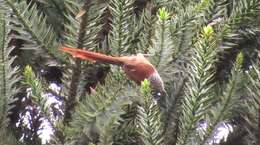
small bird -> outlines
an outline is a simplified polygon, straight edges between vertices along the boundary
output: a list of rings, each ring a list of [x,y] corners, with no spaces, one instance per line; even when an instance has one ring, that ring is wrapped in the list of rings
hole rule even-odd
[[[79,49],[75,48],[71,48],[66,46],[62,46],[60,49],[61,51],[69,53],[73,56],[77,58],[94,62],[98,62],[107,63],[115,65],[121,66],[124,71],[129,79],[133,80],[135,82],[140,85],[142,81],[146,79],[150,81],[152,91],[156,99],[159,99],[159,97],[165,95],[165,91],[163,82],[159,74],[153,65],[140,53],[136,55],[128,56],[111,56],[86,50]]]

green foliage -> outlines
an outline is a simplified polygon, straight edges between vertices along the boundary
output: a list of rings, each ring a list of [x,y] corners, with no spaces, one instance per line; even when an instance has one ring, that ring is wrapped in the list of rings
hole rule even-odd
[[[1,140],[0,145],[25,145],[18,140],[16,138],[13,134],[11,134],[9,130],[5,130],[1,129],[0,134],[0,136]]]
[[[163,9],[159,9],[159,11],[157,15],[158,19],[155,26],[156,30],[155,31],[155,37],[153,40],[153,44],[150,49],[150,53],[154,54],[151,60],[152,62],[156,67],[162,78],[166,80],[170,80],[170,76],[171,78],[173,71],[170,71],[173,69],[173,65],[170,62],[172,61],[173,51],[172,41],[170,39],[170,35],[169,28],[170,26],[168,18],[169,18],[169,14],[164,7]]]
[[[241,77],[241,65],[243,60],[243,56],[242,53],[239,53],[236,60],[235,64],[231,72],[231,75],[228,82],[225,90],[223,90],[223,94],[220,96],[220,100],[211,110],[210,114],[212,114],[210,127],[208,127],[208,132],[206,133],[206,137],[204,138],[207,144],[208,144],[213,141],[209,139],[207,135],[209,135],[207,133],[211,132],[213,129],[219,122],[224,121],[232,117],[235,114],[232,114],[236,108],[240,108],[237,106],[240,104],[239,95],[237,94],[239,89],[242,89],[241,85],[239,85],[240,81],[242,80]]]
[[[235,2],[230,13],[230,16],[226,18],[221,20],[220,31],[221,36],[220,37],[219,43],[221,43],[220,48],[224,50],[225,51],[230,51],[230,49],[234,48],[245,49],[243,48],[239,48],[240,45],[243,45],[244,42],[247,41],[251,40],[251,35],[257,35],[257,31],[260,29],[255,26],[256,25],[251,25],[249,24],[254,23],[255,19],[251,19],[256,16],[254,15],[259,12],[260,12],[259,5],[259,1],[257,0],[250,1],[244,0],[240,0],[242,1]],[[256,47],[260,46],[259,45],[258,41],[253,40],[257,44]],[[250,33],[243,31],[247,31],[249,30],[242,30],[245,29],[249,29]],[[244,28],[240,30],[240,26]],[[234,50],[232,51],[238,53],[236,52],[238,51]]]
[[[47,103],[47,98],[43,96],[44,91],[45,93],[44,86],[42,83],[41,79],[39,79],[33,71],[31,67],[30,66],[26,66],[23,73],[24,79],[23,84],[29,87],[27,92],[29,97],[32,97],[32,101],[39,106],[42,112],[48,117],[50,117],[49,107],[50,107]]]
[[[249,144],[257,144],[257,143],[259,140],[258,135],[259,137],[259,128],[257,125],[259,122],[259,116],[260,102],[259,98],[260,90],[260,83],[259,85],[260,77],[259,64],[255,63],[252,67],[248,75],[250,82],[249,86],[247,86],[247,87],[249,98],[245,100],[243,100],[243,107],[246,109],[240,112],[244,122],[244,124],[242,124],[244,130],[245,129],[247,133],[248,131],[248,136],[246,136],[246,142]]]
[[[11,31],[7,27],[7,25],[3,15],[0,12],[0,137],[1,141],[0,144],[3,145],[15,145],[20,144],[16,138],[14,136],[10,126],[10,118],[8,117],[11,113],[11,108],[12,110],[14,106],[12,103],[16,102],[15,96],[19,91],[17,87],[17,83],[22,79],[17,75],[20,68],[16,67],[12,67],[15,57],[11,57],[10,54],[13,49],[13,48],[8,47],[9,38],[7,34]]]
[[[171,21],[171,26],[170,28],[171,36],[175,50],[174,55],[175,53],[175,59],[179,59],[182,61],[186,61],[187,57],[190,53],[189,48],[193,46],[191,46],[195,41],[192,40],[197,34],[201,28],[201,26],[205,25],[205,23],[203,19],[204,15],[206,14],[205,9],[211,5],[208,0],[201,0],[201,1],[197,3],[189,2],[191,3],[186,3],[186,6],[184,6],[178,2],[176,7],[175,8],[175,13],[173,13],[173,17]]]
[[[106,82],[106,86],[99,85],[96,90],[95,90],[89,95],[84,98],[75,109],[75,113],[73,115],[73,119],[68,130],[68,139],[73,142],[75,142],[86,139],[86,138],[90,141],[95,142],[101,145],[113,144],[112,138],[115,130],[118,125],[121,119],[120,115],[124,113],[122,106],[126,105],[132,102],[130,100],[126,95],[122,94],[128,88],[125,88],[127,83],[126,80],[122,80],[122,76],[115,72],[114,74],[107,77]],[[115,91],[109,91],[113,89]]]
[[[139,23],[137,31],[138,32],[140,33],[138,39],[139,39],[137,45],[136,43],[136,48],[142,52],[145,53],[149,52],[149,48],[151,44],[152,46],[152,39],[154,31],[154,27],[156,19],[155,19],[156,17],[152,15],[150,11],[146,9],[144,10],[143,10]],[[135,34],[134,37],[136,37]],[[137,38],[133,39],[136,40],[136,39]]]
[[[32,3],[27,4],[25,0],[20,2],[13,0],[2,0],[0,4],[1,6],[1,10],[5,15],[10,16],[6,19],[11,22],[15,24],[16,25],[12,25],[12,29],[16,31],[19,34],[12,37],[15,38],[21,39],[27,42],[23,47],[25,49],[30,49],[35,51],[37,55],[37,56],[42,53],[46,55],[39,55],[43,57],[44,57],[48,56],[50,60],[49,59],[48,63],[57,63],[63,60],[60,54],[57,49],[58,48],[58,44],[57,37],[55,33],[52,29],[51,26],[46,25],[46,19],[43,14],[39,13],[37,9],[37,5]]]
[[[78,3],[76,3],[70,0],[66,0],[65,3],[71,12],[67,15],[66,15],[68,23],[65,26],[65,34],[64,38],[65,40],[65,44],[74,47],[84,49],[92,49],[98,46],[97,40],[97,36],[100,31],[101,27],[100,20],[104,10],[106,6],[100,4],[95,1],[89,1]],[[89,65],[81,64],[81,60],[71,60],[67,61],[74,64],[74,66],[68,66],[63,78],[64,82],[67,82],[65,88],[68,88],[64,92],[64,96],[66,96],[66,100],[65,117],[65,123],[71,118],[71,111],[74,110],[75,105],[77,98],[83,95],[80,90],[86,91],[84,87],[88,82],[85,78],[84,70],[88,69]],[[77,19],[76,15],[81,9],[84,13],[81,17]],[[83,5],[82,9],[80,4],[84,4]],[[96,12],[98,9],[98,13]]]
[[[144,144],[147,145],[159,145],[163,144],[164,140],[163,139],[163,129],[161,119],[161,115],[159,107],[151,94],[150,83],[148,80],[144,80],[141,85],[140,92],[141,92],[141,96],[144,97],[144,102],[142,105],[138,106],[138,126],[140,126],[140,132],[141,138]]]
[[[65,25],[65,36],[64,36],[66,44],[73,47],[82,48],[92,49],[97,47],[97,35],[101,28],[101,25],[100,20],[102,17],[103,12],[106,7],[105,5],[102,5],[94,1],[88,1],[84,3],[80,3],[76,3],[70,0],[66,0],[65,3],[73,13],[74,14],[70,14],[66,15],[67,21]],[[81,17],[77,18],[76,15],[79,11],[84,11],[84,13]],[[81,9],[82,5],[79,4],[83,4],[83,7]]]
[[[121,1],[115,0],[111,0],[109,6],[112,16],[112,25],[111,23],[112,31],[110,31],[114,33],[110,33],[110,47],[114,48],[112,50],[113,55],[114,54],[121,54],[132,49],[132,48],[127,47],[131,44],[127,44],[127,39],[128,33],[131,33],[130,25],[131,19],[132,21],[133,9],[133,5],[134,1],[132,0],[119,0]]]
[[[169,14],[164,7],[160,9],[159,8],[158,16],[160,20],[164,21],[168,19],[169,19]]]
[[[193,141],[197,142],[198,137],[196,137],[196,131],[195,133],[197,122],[204,118],[207,112],[206,110],[211,106],[212,98],[214,94],[213,90],[214,84],[212,81],[214,76],[215,70],[213,63],[216,61],[216,50],[215,40],[211,38],[214,36],[214,29],[210,26],[204,27],[200,37],[195,45],[195,53],[193,57],[192,56],[191,66],[189,71],[190,75],[189,81],[187,84],[185,92],[185,97],[183,100],[182,110],[183,108],[182,114],[180,119],[181,123],[180,134],[177,144],[186,144]]]
[[[36,4],[39,11],[45,15],[47,24],[52,26],[54,32],[55,31],[59,36],[61,32],[62,34],[63,25],[60,25],[60,24],[65,22],[66,20],[65,14],[68,13],[69,10],[67,9],[64,1],[56,0],[42,0],[40,1],[36,0],[31,1]]]
[[[250,1],[244,0],[242,0],[235,3],[234,4],[233,10],[231,14],[230,19],[231,24],[241,24],[243,22],[249,23],[251,20],[251,22],[255,20],[250,17],[251,16],[255,16],[256,13],[254,12],[259,12],[259,0],[254,0]]]
[[[259,0],[239,0],[235,1],[225,0],[125,0],[39,0],[0,0],[0,144],[17,144],[18,136],[23,136],[29,140],[21,139],[28,144],[36,137],[40,145],[38,130],[33,130],[36,135],[30,139],[30,133],[15,128],[17,118],[23,119],[23,114],[19,114],[27,104],[23,100],[23,96],[29,97],[31,105],[38,109],[41,117],[48,121],[54,132],[48,144],[63,145],[182,145],[190,144],[205,145],[220,142],[216,137],[220,124],[226,123],[233,127],[233,131],[224,144],[235,144],[233,135],[239,143],[252,144],[257,144],[259,133],[259,63],[260,31]],[[91,63],[74,58],[58,51],[59,45],[67,45],[72,47],[116,55],[133,55],[137,53],[144,53],[151,61],[164,81],[166,95],[156,100],[152,97],[149,81],[145,80],[138,86],[129,81],[119,68],[99,63]],[[57,109],[60,114],[57,121],[53,121],[52,115],[56,113],[51,109],[45,93],[49,93],[49,80],[41,70],[50,66],[57,68],[62,74],[61,91],[53,94],[57,97],[62,105]],[[14,96],[18,93],[23,94],[16,103]],[[20,74],[17,66],[24,68],[24,72]],[[17,90],[22,86],[23,93]],[[33,128],[26,127],[29,132]],[[23,81],[18,75],[23,75]]]

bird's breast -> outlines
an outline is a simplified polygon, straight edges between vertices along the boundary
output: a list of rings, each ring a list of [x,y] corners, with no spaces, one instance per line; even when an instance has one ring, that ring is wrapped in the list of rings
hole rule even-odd
[[[147,79],[156,71],[154,67],[150,64],[142,63],[133,63],[131,64],[125,64],[123,65],[123,69],[129,78],[130,79],[134,81],[139,84],[139,83],[145,79]]]

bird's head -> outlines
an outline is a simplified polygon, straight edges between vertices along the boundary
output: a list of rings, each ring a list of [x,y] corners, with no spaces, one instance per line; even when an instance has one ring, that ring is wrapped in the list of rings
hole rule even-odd
[[[159,98],[165,97],[166,93],[166,91],[165,91],[163,82],[158,72],[156,71],[147,79],[150,81],[153,95],[156,100],[161,99]]]
[[[161,89],[153,88],[152,93],[154,97],[155,100],[160,100],[161,98],[165,98],[166,94],[167,95],[165,90],[163,89]]]

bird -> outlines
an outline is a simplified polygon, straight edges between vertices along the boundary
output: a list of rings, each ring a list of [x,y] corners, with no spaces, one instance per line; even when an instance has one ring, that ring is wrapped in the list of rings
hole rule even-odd
[[[70,54],[74,57],[79,58],[83,60],[87,60],[93,62],[97,62],[106,63],[119,66],[122,67],[122,68],[126,75],[130,80],[132,80],[139,85],[146,79],[150,81],[150,86],[153,94],[156,99],[158,99],[166,94],[163,81],[155,67],[145,58],[143,54],[139,53],[135,55],[125,56],[113,56],[86,50],[65,46],[61,46],[60,49],[63,52],[69,53]]]

